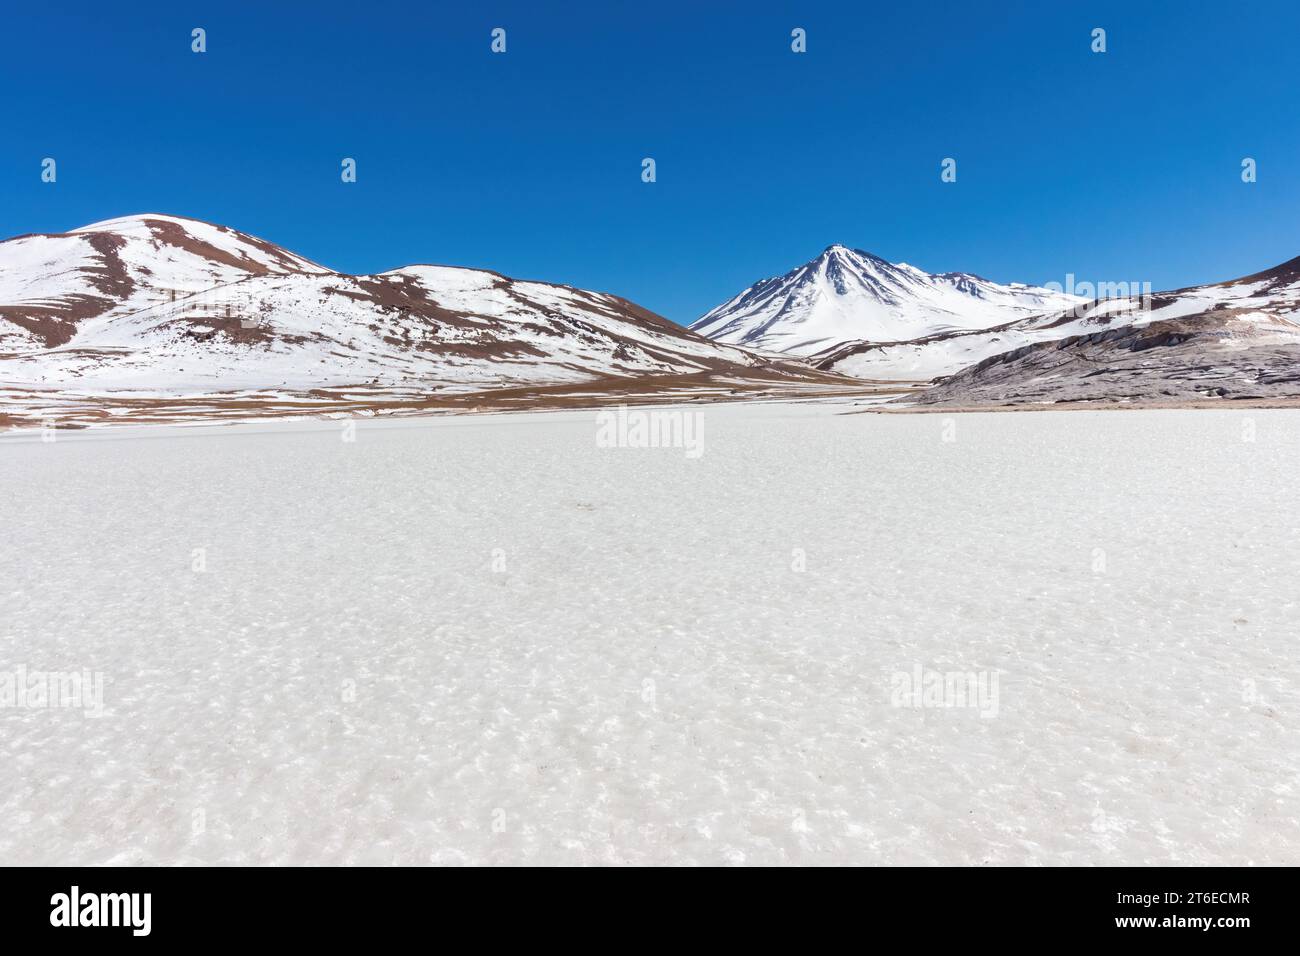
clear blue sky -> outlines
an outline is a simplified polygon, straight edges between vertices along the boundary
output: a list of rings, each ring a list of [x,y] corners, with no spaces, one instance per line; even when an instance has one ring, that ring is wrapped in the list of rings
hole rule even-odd
[[[1,16],[0,232],[56,231],[144,210],[196,216],[252,232],[345,272],[377,271],[419,261],[462,264],[619,293],[684,323],[761,277],[781,273],[837,241],[933,271],[968,270],[1002,281],[1150,281],[1158,289],[1237,276],[1300,255],[1300,3],[1175,2],[635,3],[160,2],[11,4]],[[1242,184],[1239,164],[1246,155],[1258,160],[1258,183]],[[190,30],[199,25],[208,32],[208,53],[190,52]],[[358,183],[340,183],[341,158],[357,158]],[[58,160],[58,183],[40,183],[40,160]],[[1090,30],[1107,28],[1108,53],[1092,54]],[[492,55],[489,32],[506,28],[508,53]],[[808,53],[791,53],[790,30],[807,29]],[[940,161],[958,159],[957,183],[940,182]],[[656,158],[658,182],[641,183],[641,159]]]

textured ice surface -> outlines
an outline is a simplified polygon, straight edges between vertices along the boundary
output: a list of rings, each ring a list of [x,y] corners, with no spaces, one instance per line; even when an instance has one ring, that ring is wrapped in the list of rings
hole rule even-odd
[[[844,414],[845,405],[707,406],[701,458],[676,449],[598,448],[593,412],[357,423],[354,443],[342,441],[343,422],[84,434],[0,439],[0,671],[102,671],[105,715],[95,720],[72,708],[0,708],[0,858],[9,863],[1275,863],[1300,863],[1300,546],[1300,417],[1289,411],[1036,412],[953,416]],[[966,707],[894,707],[893,674],[999,671],[996,717]]]

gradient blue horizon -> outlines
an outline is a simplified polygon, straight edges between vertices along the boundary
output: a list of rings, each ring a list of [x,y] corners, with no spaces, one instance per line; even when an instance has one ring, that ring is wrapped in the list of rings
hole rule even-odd
[[[838,242],[932,271],[970,271],[1001,281],[1148,281],[1161,290],[1246,275],[1299,255],[1295,46],[1300,14],[1296,4],[1124,3],[930,3],[910,10],[854,3],[579,4],[544,11],[539,4],[261,3],[215,5],[145,1],[114,8],[82,2],[9,8],[0,37],[0,77],[8,93],[0,162],[0,233],[53,232],[139,211],[186,215],[230,225],[348,273],[381,271],[416,262],[449,263],[616,293],[685,324],[762,277],[785,272]],[[507,29],[508,53],[490,53],[490,30]],[[358,182],[340,183],[341,158],[357,159]],[[1107,29],[1108,53],[1090,52],[1092,28]],[[807,29],[808,53],[789,50],[793,27]],[[191,53],[190,30],[207,30],[208,53]],[[1241,182],[1242,157],[1258,161],[1258,183]],[[942,158],[957,159],[958,182],[940,182]],[[40,182],[40,162],[58,160],[58,183]],[[641,158],[656,159],[658,182],[641,183]]]

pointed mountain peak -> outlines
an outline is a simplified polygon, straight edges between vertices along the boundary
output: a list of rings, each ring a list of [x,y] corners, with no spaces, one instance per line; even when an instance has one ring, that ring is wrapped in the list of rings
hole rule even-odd
[[[820,258],[864,258],[875,259],[876,257],[862,250],[856,249],[841,243],[835,243],[826,247],[821,254]]]
[[[897,264],[865,251],[833,242],[814,259],[782,275],[761,280],[696,321],[691,328],[720,342],[806,355],[846,341],[901,342],[959,329],[982,329],[1073,304],[1073,297],[1020,285],[1001,285],[963,273],[931,274],[911,265]]]
[[[869,252],[839,243],[835,243],[826,247],[812,262],[841,262],[849,264],[859,264],[865,262],[881,265],[890,265],[886,260]]]

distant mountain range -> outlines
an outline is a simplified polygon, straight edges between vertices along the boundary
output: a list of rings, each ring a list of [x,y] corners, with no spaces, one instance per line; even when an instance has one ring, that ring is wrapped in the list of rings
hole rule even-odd
[[[699,400],[736,395],[872,395],[926,406],[1105,401],[1179,401],[1300,396],[1300,258],[1242,279],[1155,294],[1144,302],[1125,297],[1094,300],[1021,284],[1001,285],[968,273],[932,274],[836,244],[787,274],[758,282],[686,329],[619,296],[454,266],[413,265],[374,275],[344,275],[261,239],[221,226],[175,216],[148,214],[100,222],[67,233],[26,235],[0,242],[0,424],[31,423],[51,415],[83,423],[280,414],[388,414],[445,408],[476,410],[635,401]]]

